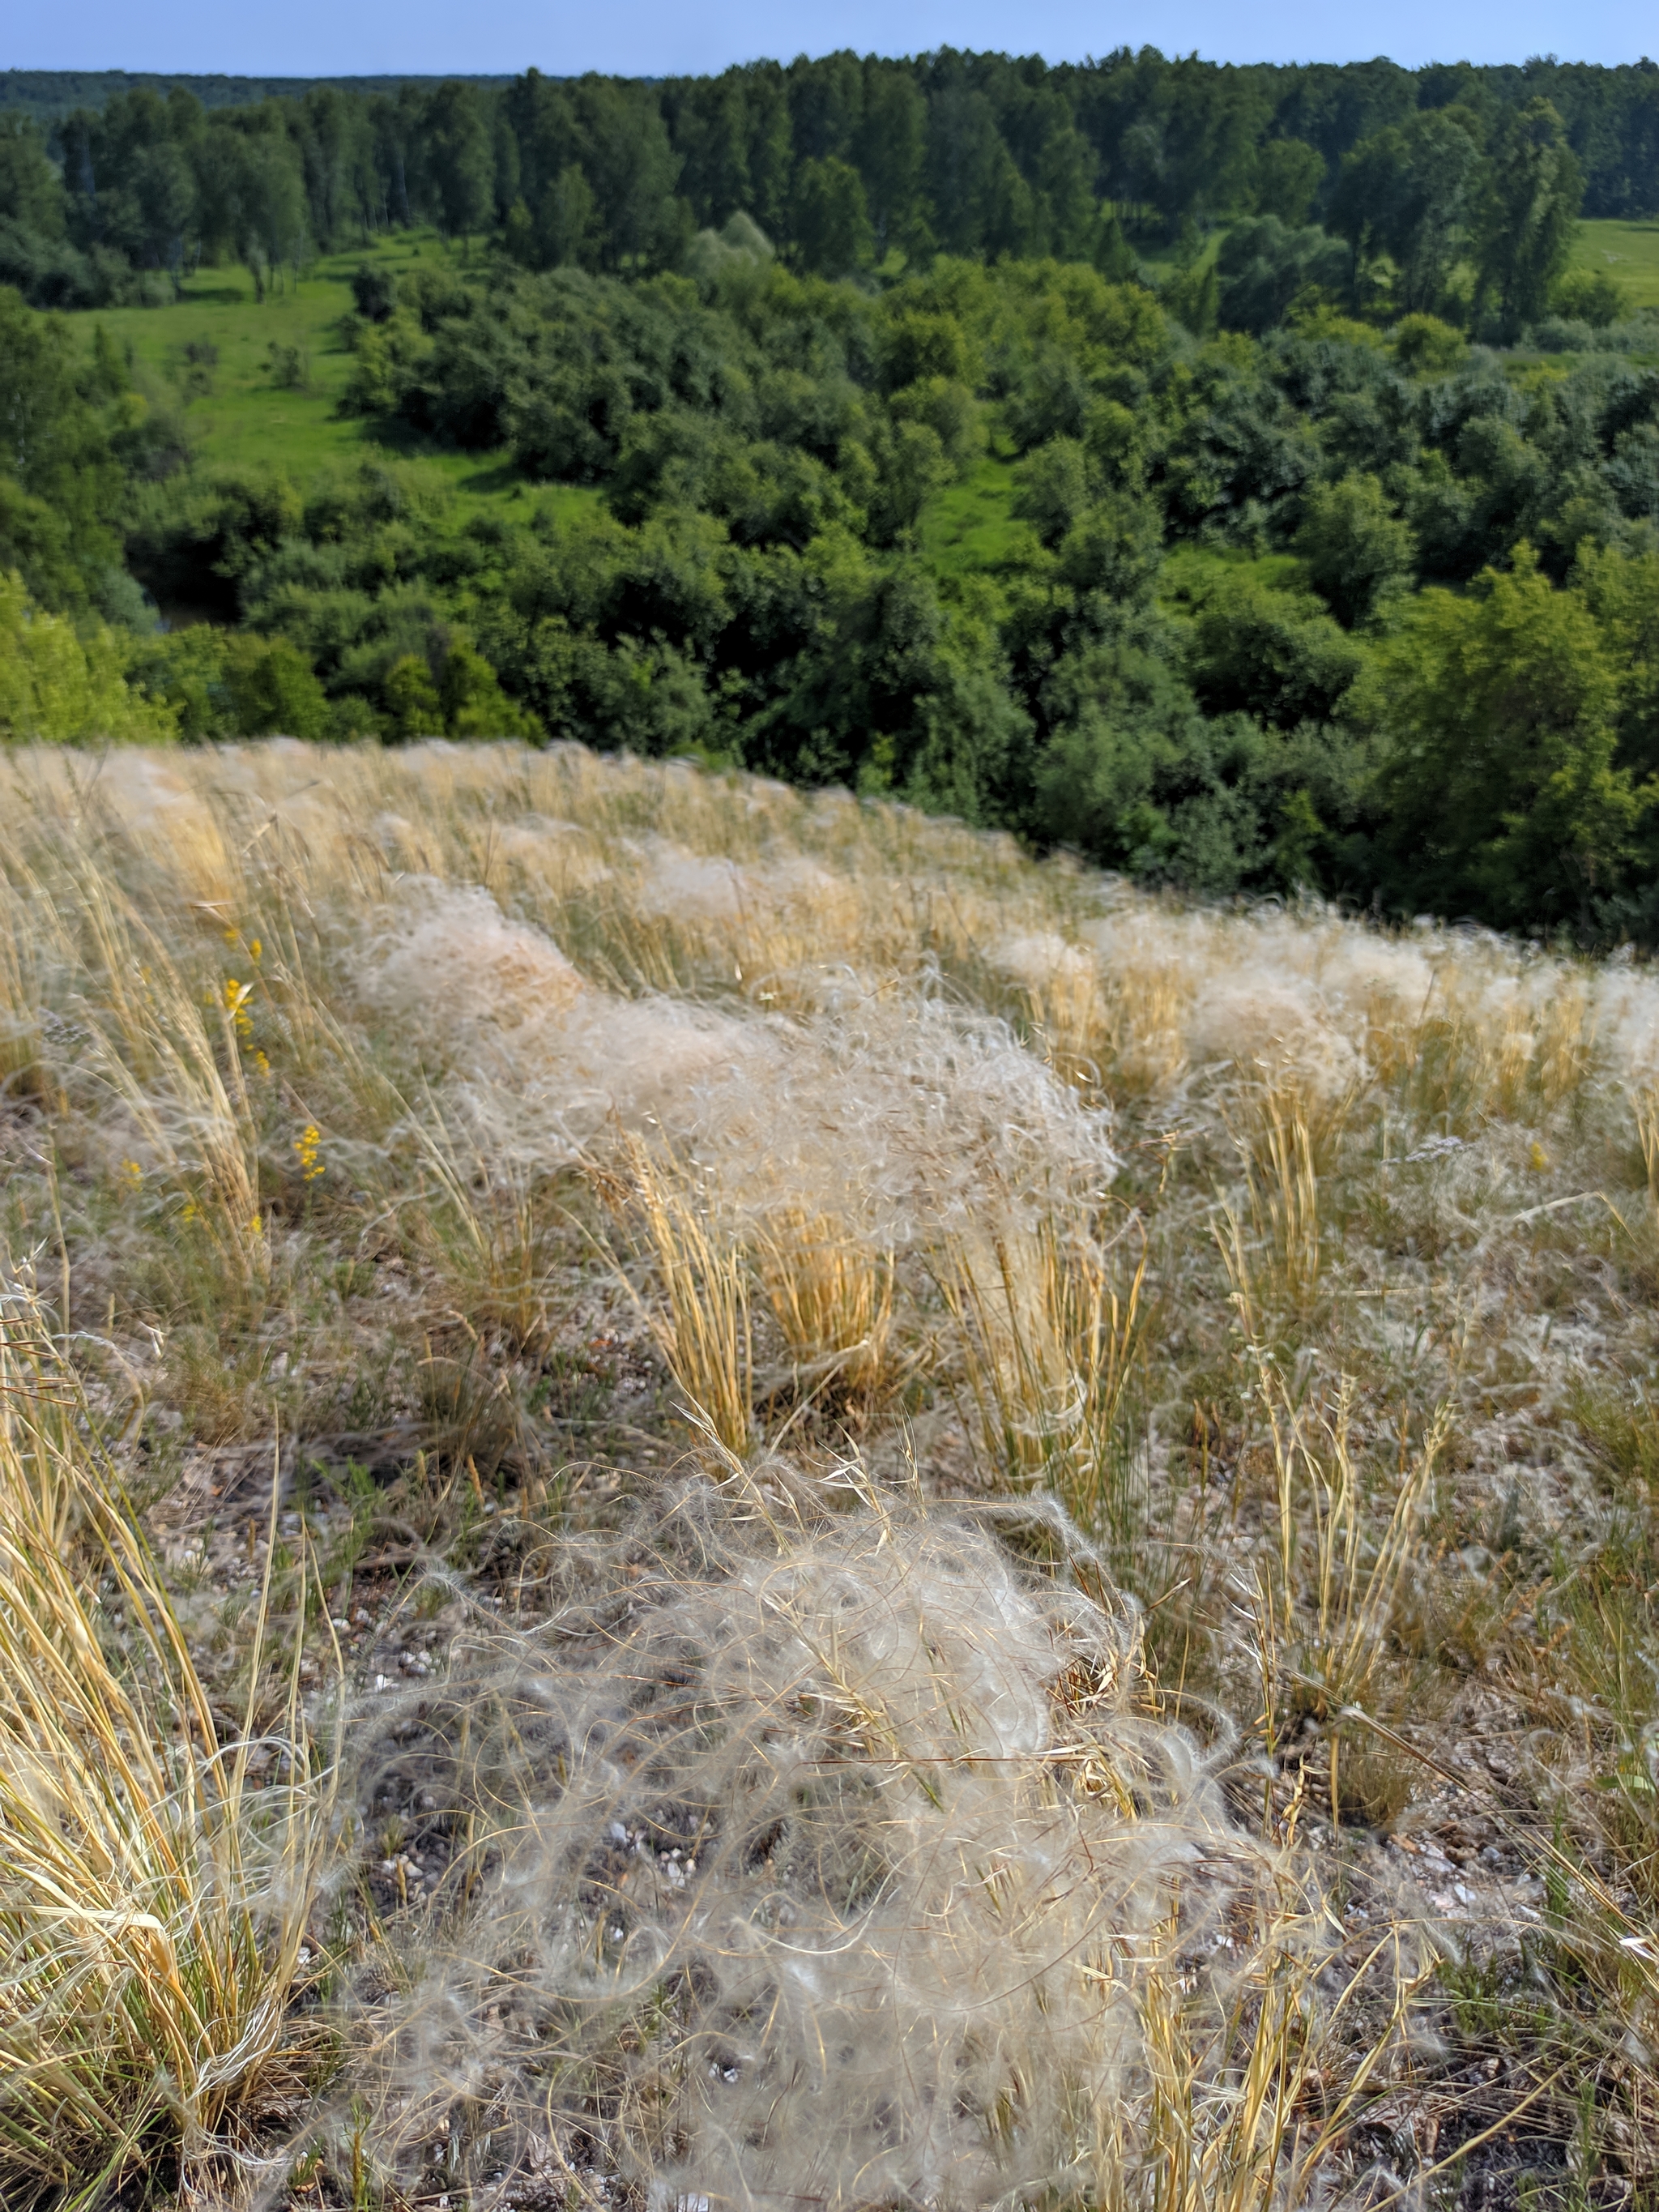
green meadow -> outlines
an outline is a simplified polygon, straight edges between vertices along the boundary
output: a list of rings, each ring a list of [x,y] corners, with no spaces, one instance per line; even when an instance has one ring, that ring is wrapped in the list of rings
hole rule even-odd
[[[1659,307],[1659,218],[1638,221],[1593,220],[1582,222],[1574,253],[1574,266],[1610,273],[1625,289],[1632,308]]]
[[[178,301],[164,307],[106,310],[76,319],[102,325],[124,349],[154,399],[173,404],[184,394],[188,439],[196,460],[209,469],[270,468],[300,477],[378,453],[423,460],[445,479],[463,504],[524,495],[525,481],[507,454],[465,452],[337,411],[352,360],[340,325],[353,307],[350,276],[365,262],[402,272],[426,262],[458,258],[428,230],[377,239],[366,246],[319,258],[258,301],[249,272],[236,264],[204,270],[186,281]],[[206,344],[216,349],[205,391],[188,398],[189,349]],[[292,386],[278,373],[283,349],[297,349],[305,380]],[[552,488],[559,504],[579,505],[592,496],[575,487]]]
[[[1013,456],[1003,438],[994,436],[988,448],[963,476],[932,500],[922,516],[920,532],[923,554],[932,571],[942,576],[997,570],[1028,554],[1036,543],[1030,527],[1012,513],[1016,480]]]

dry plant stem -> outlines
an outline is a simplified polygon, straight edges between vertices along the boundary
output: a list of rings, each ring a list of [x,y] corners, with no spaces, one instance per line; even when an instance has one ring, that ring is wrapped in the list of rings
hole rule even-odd
[[[249,1288],[269,1274],[270,1252],[260,1213],[258,1139],[241,1062],[235,1018],[245,1005],[243,984],[204,1009],[163,945],[100,876],[82,878],[82,893],[88,925],[99,952],[103,974],[118,986],[98,1027],[100,1068],[111,1091],[130,1114],[145,1146],[195,1204],[203,1200],[211,1234],[230,1272]]]
[[[1436,1408],[1419,1449],[1407,1461],[1382,1516],[1355,1463],[1352,1444],[1353,1383],[1342,1377],[1329,1413],[1297,1402],[1281,1370],[1259,1338],[1249,1336],[1246,1349],[1255,1375],[1257,1403],[1267,1421],[1273,1473],[1274,1558],[1257,1625],[1263,1641],[1263,1682],[1274,1681],[1321,1717],[1370,1698],[1407,1578],[1416,1570],[1418,1539],[1450,1421],[1447,1405]],[[1243,1265],[1236,1220],[1222,1249],[1233,1265]],[[1248,1323],[1249,1293],[1241,1288],[1236,1300]]]
[[[1304,1580],[1298,1553],[1302,1532],[1311,1530],[1313,1556],[1309,1597],[1322,1691],[1338,1704],[1364,1697],[1364,1686],[1398,1599],[1445,1435],[1446,1409],[1438,1411],[1421,1450],[1412,1459],[1380,1534],[1371,1525],[1349,1444],[1354,1388],[1344,1378],[1332,1417],[1316,1416],[1317,1444],[1309,1436],[1309,1422],[1259,1346],[1254,1346],[1262,1405],[1269,1420],[1275,1472],[1280,1574],[1279,1607],[1281,1632],[1288,1644],[1297,1632],[1298,1594]]]
[[[1320,1164],[1331,1164],[1354,1102],[1352,1092],[1315,1104],[1295,1085],[1267,1070],[1231,1115],[1234,1145],[1244,1170],[1255,1249],[1261,1258],[1253,1273],[1255,1294],[1294,1323],[1306,1325],[1320,1291],[1326,1258],[1320,1196]],[[1243,1250],[1236,1219],[1229,1234],[1242,1267]]]
[[[1650,1200],[1659,1205],[1659,1091],[1645,1089],[1638,1092],[1633,1103],[1638,1136],[1646,1175]]]
[[[553,1331],[555,1295],[551,1278],[551,1239],[532,1172],[520,1163],[494,1158],[453,1126],[441,1103],[428,1091],[418,1111],[404,1121],[425,1171],[420,1195],[402,1209],[411,1219],[412,1234],[441,1267],[468,1319],[506,1327],[518,1345],[531,1351],[544,1348]]]

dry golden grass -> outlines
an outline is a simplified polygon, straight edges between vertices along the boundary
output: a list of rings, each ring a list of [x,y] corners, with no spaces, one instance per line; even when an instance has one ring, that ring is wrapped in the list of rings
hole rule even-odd
[[[289,2102],[323,2056],[314,2031],[289,2015],[328,1824],[326,1801],[296,1703],[286,1713],[281,1754],[287,1778],[257,1793],[250,1778],[251,1730],[225,1743],[156,1567],[90,1437],[86,1403],[46,1338],[39,1306],[14,1293],[0,1313],[0,2164],[9,2203],[90,2206],[158,2156],[198,2174],[216,2160],[230,2172],[252,2148],[261,2112]]]
[[[940,1256],[939,1282],[959,1339],[959,1358],[981,1461],[993,1487],[1048,1489],[1085,1528],[1107,1530],[1121,1541],[1131,1534],[1129,1486],[1134,1443],[1123,1426],[1124,1403],[1134,1383],[1139,1355],[1146,1254],[1132,1222],[1109,1235],[1099,1223],[1079,1223],[1068,1234],[1050,1217],[1027,1231],[1009,1231],[978,1245],[960,1240]]]
[[[870,1402],[879,1400],[897,1380],[897,1366],[891,1352],[896,1273],[893,1254],[880,1252],[854,1226],[830,1213],[786,1205],[776,1207],[755,1232],[758,1271],[769,1303],[791,1358],[796,1389]]]
[[[636,1139],[623,1141],[622,1204],[636,1211],[655,1261],[663,1302],[647,1308],[653,1334],[694,1419],[708,1425],[721,1446],[739,1458],[751,1449],[753,1436],[753,1357],[747,1260],[744,1249],[709,1218],[707,1189],[672,1152],[653,1152]]]
[[[0,2195],[99,2172],[167,2132],[204,2174],[217,2145],[238,2151],[280,2071],[300,1896],[313,1845],[298,1765],[256,1793],[231,1756],[201,1756],[229,1728],[249,1576],[270,1576],[297,1740],[320,1726],[339,1634],[361,1705],[352,1756],[374,1784],[325,1884],[346,1960],[332,1998],[349,2045],[368,2016],[351,1993],[464,1991],[450,2045],[412,1996],[383,2058],[301,2122],[293,2203],[366,2204],[440,2173],[457,2212],[507,2212],[489,2175],[493,2129],[514,2172],[562,2202],[665,2190],[665,2203],[779,2185],[854,2203],[1289,2205],[1395,2191],[1516,2208],[1553,2172],[1639,2194],[1656,2105],[1652,1591],[1659,1581],[1650,1316],[1659,1294],[1659,986],[1634,962],[1601,967],[1465,931],[1385,933],[1313,908],[1223,914],[1143,897],[1073,866],[845,793],[811,794],[572,748],[412,746],[0,758],[0,1220],[109,1426],[109,1456],[9,1511],[9,1636],[118,1603],[137,1643],[79,1659],[82,1716],[52,1753],[100,1820],[143,1828],[132,1800],[212,1838],[198,1927],[136,1840],[161,1905],[119,1905],[60,1822],[65,1914],[15,2035],[38,2038],[27,2128]],[[695,1674],[761,1766],[700,1770],[728,1907],[748,1930],[714,2035],[682,1920],[641,1910],[657,1964],[623,1975],[596,1915],[560,1949],[628,1787],[598,1770],[572,1796],[572,1746],[532,1721],[524,1687],[611,1713],[639,1746]],[[752,2099],[818,2061],[762,1896],[811,1920],[817,1966],[884,1992],[850,2033],[867,2083],[908,2063],[973,2079],[941,2162],[915,2111],[887,2154],[763,2143]],[[974,1733],[982,1661],[1018,1675],[1026,1603],[1138,1618],[1111,1699],[1075,1711],[1062,1664],[1032,1706],[1048,1732],[994,1786]],[[925,1583],[940,1546],[998,1558],[1023,1595],[973,1628],[944,1603],[927,1707],[886,1645],[836,1647],[825,1590],[858,1609]],[[835,1846],[768,1888],[734,1840],[793,1730],[834,1773]],[[1146,1778],[1180,1754],[1205,1806],[1183,1863],[1251,1868],[1224,1945],[1194,1962],[1207,1875],[1114,1886],[1169,1808]],[[474,1608],[446,1712],[474,1729],[465,1753],[374,1732],[404,1710],[387,1622]],[[557,2093],[532,2068],[489,2118],[507,2014],[487,2018],[515,1913],[540,1912],[535,2035],[559,2027]],[[981,1836],[1055,1820],[1101,1870],[1058,1895]],[[51,1838],[23,1796],[0,1808],[0,1869],[9,1882]],[[171,1932],[185,2014],[123,2014],[119,1988],[164,1995],[149,1917]],[[246,1469],[292,1437],[263,1571]],[[111,1500],[125,1483],[171,1546],[161,1570]],[[130,2019],[170,2056],[139,2093]],[[1541,2166],[1503,2146],[1506,2112],[1551,2148]],[[446,1869],[430,1915],[402,1844]],[[9,1727],[44,1731],[51,1715],[8,1686]],[[337,1619],[301,1599],[313,1548]],[[681,1893],[657,1863],[641,1888],[666,1911]]]

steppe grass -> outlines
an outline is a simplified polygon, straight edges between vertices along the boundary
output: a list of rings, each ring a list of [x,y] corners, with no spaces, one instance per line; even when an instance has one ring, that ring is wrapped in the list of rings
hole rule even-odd
[[[148,1792],[268,1866],[273,1806],[292,1805],[291,1884],[192,1869],[258,1938],[239,1970],[270,2055],[334,2036],[335,2076],[262,2090],[135,2091],[111,2004],[66,1931],[131,1936],[83,1855],[60,1870],[64,1932],[35,1948],[59,2009],[17,2016],[69,2063],[28,2110],[71,2192],[136,2172],[152,2125],[178,2147],[147,2185],[229,2203],[254,2167],[298,2204],[683,2201],[769,2190],[835,2202],[1198,2203],[1643,2202],[1655,2187],[1654,1396],[1659,988],[1637,963],[1583,963],[1470,931],[1379,931],[1319,908],[1188,909],[901,808],[559,748],[311,749],[280,744],[198,752],[8,755],[0,933],[6,1249],[34,1312],[75,1425],[78,1538],[15,1547],[55,1605],[89,1618],[112,1557],[133,1592],[54,1759],[106,1741],[171,1781]],[[323,1984],[297,1991],[293,1911],[267,1936],[264,1899],[304,1895]],[[224,1994],[173,2052],[251,2050]],[[337,1818],[301,1786],[343,1719]],[[22,1811],[0,1813],[9,1899],[24,1866]]]
[[[225,1735],[154,1558],[133,1520],[74,1376],[48,1335],[39,1304],[14,1291],[0,1310],[0,2165],[9,2203],[92,2208],[146,2165],[188,2184],[216,2170],[233,2187],[260,2119],[291,2112],[325,2055],[317,2027],[293,2011],[329,1819],[325,1790],[295,1690],[269,1746],[250,1709],[234,1738]],[[283,1776],[262,1790],[253,1777],[277,1748]]]

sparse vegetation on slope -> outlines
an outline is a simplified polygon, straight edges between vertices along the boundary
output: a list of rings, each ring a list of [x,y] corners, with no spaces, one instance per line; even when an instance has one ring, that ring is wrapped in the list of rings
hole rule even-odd
[[[0,946],[6,1250],[30,1321],[6,1374],[7,1685],[0,2036],[40,2039],[0,2106],[0,2196],[307,2206],[689,2202],[773,2187],[847,2207],[906,2199],[1254,2207],[1432,2191],[1450,2204],[1642,2200],[1650,2191],[1656,1965],[1651,1691],[1653,1301],[1659,1281],[1659,988],[1636,963],[1582,964],[1473,932],[1372,930],[1317,908],[1194,911],[897,807],[557,748],[306,749],[9,752]]]

